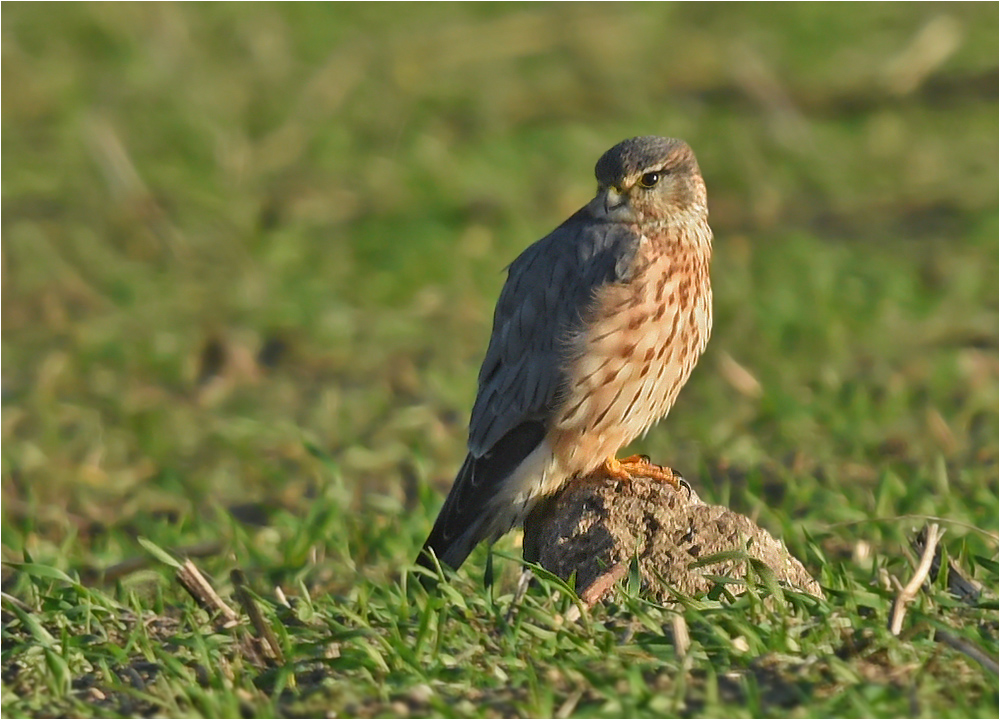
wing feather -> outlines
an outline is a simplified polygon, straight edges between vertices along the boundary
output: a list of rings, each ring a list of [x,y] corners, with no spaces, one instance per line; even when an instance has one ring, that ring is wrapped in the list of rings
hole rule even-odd
[[[495,310],[492,336],[479,376],[479,390],[470,421],[469,450],[474,456],[481,457],[506,434],[525,421],[545,421],[551,413],[565,383],[570,339],[582,329],[597,289],[605,283],[626,281],[640,240],[634,230],[622,224],[596,223],[584,209],[547,236],[526,249],[509,267],[508,276]]]
[[[471,416],[467,455],[417,562],[430,567],[429,550],[450,567],[457,568],[477,544],[509,530],[515,516],[489,506],[507,480],[544,439],[565,382],[572,337],[582,330],[597,289],[606,283],[627,281],[641,238],[625,225],[596,222],[584,208],[547,236],[526,249],[508,268],[508,276],[495,309],[492,335],[479,376],[477,397]]]

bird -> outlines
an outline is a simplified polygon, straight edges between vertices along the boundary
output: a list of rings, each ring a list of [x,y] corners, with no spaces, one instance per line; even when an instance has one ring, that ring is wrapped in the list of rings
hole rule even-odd
[[[709,226],[706,188],[694,153],[684,140],[643,135],[614,144],[596,162],[597,195],[552,232],[528,247],[511,263],[494,312],[492,332],[478,378],[478,390],[470,417],[467,454],[416,562],[434,572],[436,562],[457,570],[480,541],[492,543],[527,519],[529,514],[573,480],[601,469],[623,482],[638,473],[677,484],[679,476],[639,455],[617,460],[618,451],[667,415],[709,341],[712,325],[710,266],[713,234]]]

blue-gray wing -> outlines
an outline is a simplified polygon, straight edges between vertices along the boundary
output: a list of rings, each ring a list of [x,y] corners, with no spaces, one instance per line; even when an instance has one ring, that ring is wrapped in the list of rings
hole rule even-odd
[[[621,224],[597,223],[584,208],[549,235],[528,248],[511,265],[494,314],[493,332],[479,377],[479,388],[470,423],[468,454],[417,560],[422,566],[433,568],[432,553],[440,562],[457,569],[480,540],[497,538],[515,522],[516,514],[497,516],[484,512],[507,478],[545,438],[548,422],[566,382],[568,339],[582,329],[597,289],[604,284],[625,281],[632,272],[640,237]]]
[[[566,380],[568,339],[581,330],[597,289],[603,284],[628,280],[639,244],[639,236],[626,225],[596,222],[584,208],[550,234],[529,247],[509,266],[508,277],[497,303],[490,342],[479,376],[478,395],[471,415],[468,447],[473,456],[482,457],[503,437],[525,422],[544,422],[553,411]]]

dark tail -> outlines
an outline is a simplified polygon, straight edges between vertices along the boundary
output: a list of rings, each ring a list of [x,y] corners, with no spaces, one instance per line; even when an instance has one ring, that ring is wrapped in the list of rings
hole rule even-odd
[[[432,571],[437,571],[434,556],[441,565],[457,570],[474,548],[483,538],[475,531],[481,523],[470,517],[472,508],[466,496],[475,485],[475,473],[476,459],[470,454],[466,458],[455,480],[451,490],[417,559],[417,564]]]
[[[417,565],[437,571],[430,550],[442,565],[457,570],[479,542],[485,539],[493,540],[508,529],[502,519],[496,517],[497,509],[490,507],[490,502],[502,487],[503,483],[544,438],[545,430],[541,422],[526,422],[509,432],[483,457],[467,456],[417,560]]]

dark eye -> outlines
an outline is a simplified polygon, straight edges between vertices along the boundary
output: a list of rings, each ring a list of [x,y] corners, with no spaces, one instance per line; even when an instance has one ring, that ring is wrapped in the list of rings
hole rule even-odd
[[[652,188],[658,183],[661,177],[661,172],[650,172],[641,176],[638,182],[639,186],[643,188]]]

